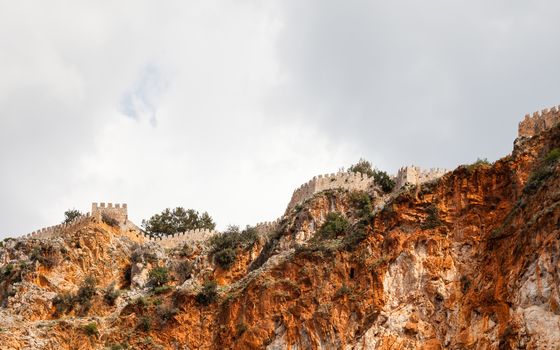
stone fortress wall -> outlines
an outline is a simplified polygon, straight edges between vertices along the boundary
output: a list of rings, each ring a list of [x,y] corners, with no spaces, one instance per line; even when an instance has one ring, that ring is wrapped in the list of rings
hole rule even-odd
[[[395,191],[398,190],[407,184],[416,185],[435,180],[443,176],[449,170],[442,168],[432,168],[428,170],[423,170],[419,167],[415,166],[407,166],[399,169],[395,178]]]
[[[206,229],[197,229],[162,237],[160,236],[154,237],[145,235],[144,237],[149,241],[158,243],[161,247],[166,248],[172,248],[177,247],[183,244],[190,244],[200,242],[202,242],[219,233],[218,231]]]
[[[293,209],[296,205],[300,204],[314,195],[319,192],[331,189],[361,190],[366,191],[372,188],[374,184],[373,178],[361,173],[357,173],[339,172],[340,173],[315,176],[312,180],[302,185],[297,189],[294,192],[286,210],[288,212]]]
[[[37,230],[25,235],[20,236],[26,238],[52,238],[56,236],[66,230],[75,228],[79,226],[87,221],[92,217],[90,213],[86,213],[86,214],[78,217],[69,223],[65,223],[44,228]]]
[[[271,232],[275,232],[276,230],[279,226],[282,218],[278,218],[277,220],[270,222],[262,222],[255,224],[255,228],[260,235],[265,235]]]
[[[538,134],[543,131],[552,127],[559,123],[560,123],[560,106],[553,106],[555,107],[543,109],[544,110],[535,112],[531,115],[529,114],[525,115],[524,120],[519,123],[518,132],[518,137],[531,137]]]
[[[123,204],[103,203],[97,203],[93,202],[92,205],[91,215],[97,219],[101,220],[103,215],[106,215],[117,220],[120,224],[124,224],[128,219],[128,213],[127,208],[128,210],[127,204]]]

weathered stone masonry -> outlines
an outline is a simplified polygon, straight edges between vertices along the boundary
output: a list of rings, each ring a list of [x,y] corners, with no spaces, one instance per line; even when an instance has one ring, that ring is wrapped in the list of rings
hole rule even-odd
[[[320,175],[315,177],[295,190],[286,210],[287,212],[294,208],[297,205],[312,197],[316,193],[327,190],[332,189],[363,190],[365,191],[372,188],[374,181],[372,177],[359,173],[332,173],[334,174]]]
[[[219,233],[215,230],[203,229],[196,229],[188,231],[167,236],[163,237],[157,237],[145,236],[149,241],[153,241],[157,243],[164,248],[171,248],[176,247],[182,244],[189,243],[202,242],[215,235]]]
[[[399,169],[395,178],[395,191],[401,188],[407,184],[416,185],[435,180],[439,178],[445,174],[448,170],[441,168],[432,168],[428,170],[423,170],[419,167],[415,166],[407,166]]]
[[[120,224],[124,224],[128,219],[127,204],[123,204],[103,203],[98,203],[92,203],[92,208],[91,212],[92,216],[101,219],[103,215],[107,215],[117,220]]]
[[[549,109],[547,108],[539,112],[534,112],[532,116],[529,114],[525,115],[524,120],[519,123],[518,134],[519,137],[531,137],[539,133],[556,125],[560,122],[560,106],[555,106]]]

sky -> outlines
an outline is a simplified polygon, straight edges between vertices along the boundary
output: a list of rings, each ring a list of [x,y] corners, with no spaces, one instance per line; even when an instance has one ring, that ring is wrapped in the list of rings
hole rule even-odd
[[[560,104],[560,54],[558,17],[560,1],[436,1],[284,0],[94,1],[0,1],[0,238],[17,236],[62,222],[64,211],[72,207],[87,213],[92,202],[128,203],[130,218],[137,223],[166,208],[180,206],[210,213],[221,229],[230,224],[244,225],[277,219],[284,211],[294,189],[317,175],[335,172],[365,157],[380,169],[393,173],[403,165],[452,168],[483,158],[495,160],[510,153],[523,114]]]

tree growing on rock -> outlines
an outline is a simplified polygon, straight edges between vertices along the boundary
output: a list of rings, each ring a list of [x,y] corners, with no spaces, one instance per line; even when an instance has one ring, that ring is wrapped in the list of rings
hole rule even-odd
[[[76,219],[77,218],[83,215],[84,214],[80,211],[76,209],[70,209],[66,211],[65,211],[64,215],[65,217],[62,223],[69,223]]]
[[[394,180],[385,172],[372,167],[372,164],[368,161],[362,158],[357,162],[357,163],[349,167],[348,172],[361,173],[374,178],[376,184],[380,186],[382,190],[386,193],[388,193],[392,191],[395,185]]]
[[[142,221],[142,226],[147,233],[153,235],[170,235],[196,229],[207,229],[214,230],[216,225],[210,215],[206,211],[199,215],[199,212],[193,209],[185,209],[181,207],[178,207],[174,209],[167,208],[160,213],[153,215],[150,219]]]

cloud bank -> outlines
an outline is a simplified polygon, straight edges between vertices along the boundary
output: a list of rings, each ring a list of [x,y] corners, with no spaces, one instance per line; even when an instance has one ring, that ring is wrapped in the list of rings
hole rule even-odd
[[[558,29],[556,18],[560,5],[550,0],[532,4],[519,1],[482,2],[362,1],[202,1],[156,3],[145,1],[99,2],[0,2],[0,162],[0,237],[19,235],[61,221],[64,210],[74,207],[87,211],[92,201],[128,202],[130,217],[137,223],[166,207],[182,206],[210,212],[222,228],[229,224],[246,225],[281,216],[293,190],[314,175],[335,171],[363,157],[392,172],[404,164],[452,168],[484,156],[492,160],[509,153],[522,114],[559,103]]]

